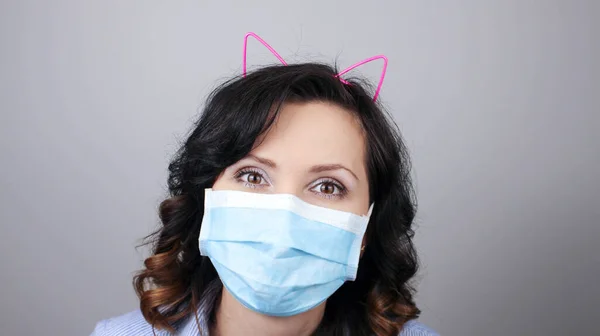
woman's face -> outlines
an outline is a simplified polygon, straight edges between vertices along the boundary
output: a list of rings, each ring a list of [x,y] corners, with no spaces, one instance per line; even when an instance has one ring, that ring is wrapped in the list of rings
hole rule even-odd
[[[369,193],[365,162],[365,140],[358,121],[349,111],[335,105],[318,102],[300,104],[292,103],[284,105],[273,127],[257,141],[258,146],[246,157],[226,169],[215,182],[213,190],[235,190],[260,193],[292,194],[311,204],[361,215],[368,213],[369,201]]]

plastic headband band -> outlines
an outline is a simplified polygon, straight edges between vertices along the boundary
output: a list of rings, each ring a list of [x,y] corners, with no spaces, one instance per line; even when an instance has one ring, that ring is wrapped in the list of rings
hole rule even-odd
[[[387,68],[388,60],[386,56],[382,55],[377,55],[356,63],[335,75],[341,82],[347,85],[350,85],[350,83],[342,78],[341,76],[354,69],[364,64],[371,62],[375,60],[382,59],[384,63],[380,78],[375,92],[373,98],[375,102],[379,95],[385,76]],[[245,35],[244,39],[243,50],[243,77],[246,77],[247,71],[247,48],[248,38],[252,36],[269,50],[283,65],[288,65],[285,61],[270,45],[257,35],[252,32],[250,32]]]

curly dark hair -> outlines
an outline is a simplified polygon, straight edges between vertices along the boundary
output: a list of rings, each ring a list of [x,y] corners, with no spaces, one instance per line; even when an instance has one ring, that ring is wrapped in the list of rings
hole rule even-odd
[[[210,95],[199,119],[169,166],[168,184],[170,196],[161,203],[159,211],[162,226],[147,238],[153,249],[152,255],[144,261],[145,268],[135,276],[134,283],[144,317],[155,328],[173,331],[176,325],[187,318],[193,318],[200,301],[210,283],[220,280],[209,258],[199,254],[198,240],[204,210],[204,190],[211,187],[219,175],[228,167],[248,155],[256,143],[257,138],[272,125],[282,105],[288,102],[305,102],[320,101],[336,104],[354,114],[362,127],[366,138],[366,154],[365,163],[368,171],[370,199],[375,205],[366,233],[366,248],[360,262],[356,280],[346,283],[328,298],[323,319],[315,334],[320,335],[373,335],[382,336],[397,335],[405,322],[418,317],[419,311],[413,300],[414,290],[409,283],[417,271],[417,255],[412,241],[413,233],[411,227],[415,213],[415,201],[410,176],[410,161],[397,126],[379,104],[373,101],[369,85],[358,79],[351,79],[347,85],[333,76],[337,73],[335,67],[313,63],[295,65],[264,67],[243,77],[231,79],[214,90]]]

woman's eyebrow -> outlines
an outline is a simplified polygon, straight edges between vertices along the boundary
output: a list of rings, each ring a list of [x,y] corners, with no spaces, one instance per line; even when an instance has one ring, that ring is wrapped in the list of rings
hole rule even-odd
[[[360,180],[359,179],[356,174],[350,169],[341,164],[325,164],[321,165],[316,165],[310,168],[310,173],[320,173],[330,171],[341,170],[345,170],[349,172],[356,180]],[[257,162],[265,165],[271,168],[276,169],[278,165],[272,160],[252,154],[248,154],[245,159],[250,159]]]
[[[322,165],[318,165],[311,167],[310,172],[313,173],[319,173],[328,171],[341,170],[345,170],[349,172],[356,180],[360,180],[359,179],[355,173],[350,169],[340,164],[326,164]]]
[[[274,169],[278,167],[277,166],[275,162],[269,159],[257,156],[253,154],[248,154],[245,159],[251,159],[267,166]]]

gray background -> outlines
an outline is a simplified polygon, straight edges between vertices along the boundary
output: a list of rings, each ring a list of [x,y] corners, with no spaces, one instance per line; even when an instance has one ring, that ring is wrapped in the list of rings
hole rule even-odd
[[[268,41],[291,63],[306,60],[335,61],[343,67],[380,52],[391,58],[382,98],[399,123],[414,158],[414,174],[419,200],[417,242],[423,264],[417,300],[424,313],[421,320],[445,335],[599,335],[600,306],[600,177],[599,129],[600,125],[600,1],[316,1],[149,1],[3,0],[0,4],[0,283],[1,335],[88,335],[98,320],[136,309],[137,301],[130,284],[132,272],[139,268],[146,251],[133,248],[157,224],[156,207],[165,194],[166,165],[178,142],[190,126],[204,97],[217,82],[240,72],[243,33],[252,29]],[[255,42],[250,42],[250,65],[257,66],[275,61]],[[375,82],[381,63],[364,67],[362,73]]]

